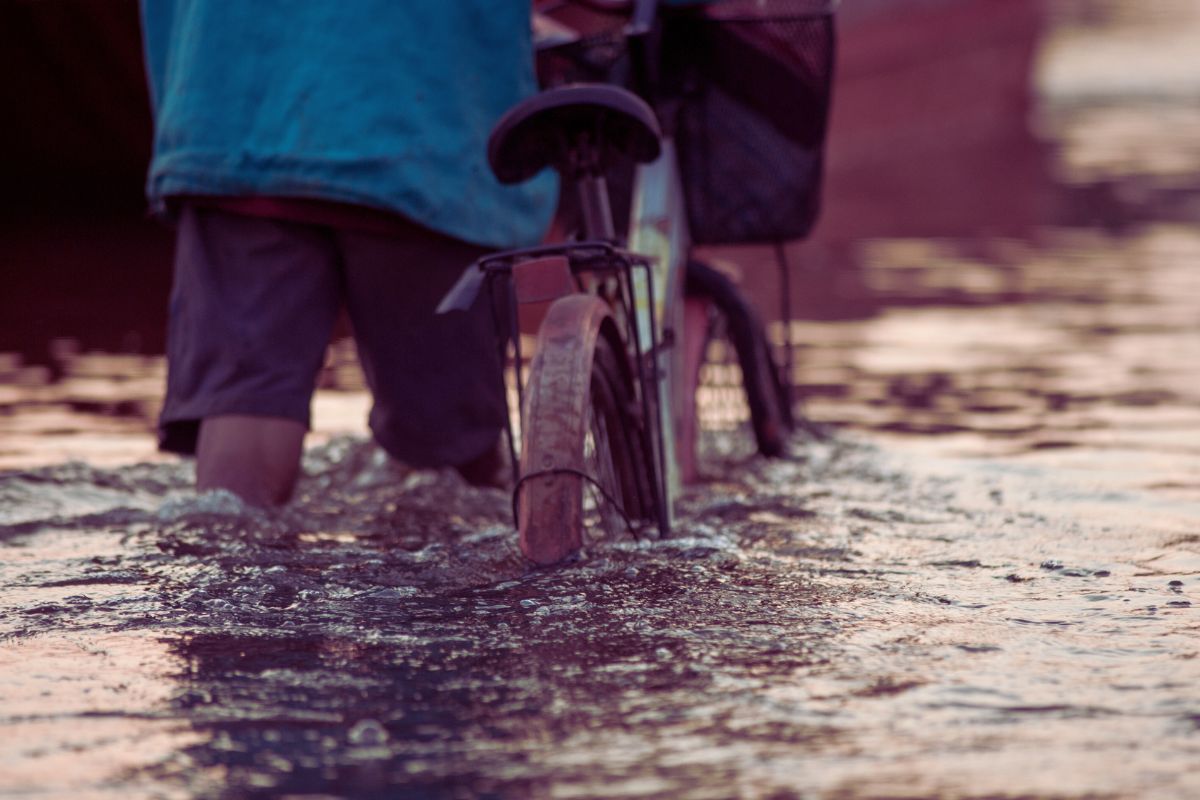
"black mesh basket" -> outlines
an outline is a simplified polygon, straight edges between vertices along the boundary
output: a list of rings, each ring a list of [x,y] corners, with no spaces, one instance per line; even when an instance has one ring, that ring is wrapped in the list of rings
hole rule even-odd
[[[659,109],[665,126],[675,134],[693,241],[717,244],[772,242],[801,238],[809,233],[818,217],[834,55],[832,0],[721,0],[713,3],[671,11],[664,20],[661,47]]]

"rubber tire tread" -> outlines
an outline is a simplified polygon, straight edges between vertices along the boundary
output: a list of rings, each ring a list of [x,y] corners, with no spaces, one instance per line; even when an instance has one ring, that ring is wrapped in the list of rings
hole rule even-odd
[[[614,346],[603,329],[595,332],[593,347],[583,356],[560,357],[569,349],[555,353],[545,352],[532,366],[526,390],[529,396],[520,466],[521,476],[533,475],[518,492],[518,518],[521,546],[526,557],[544,566],[566,559],[584,543],[583,495],[584,479],[568,474],[549,475],[542,479],[534,474],[546,464],[581,464],[586,472],[584,457],[586,429],[582,423],[570,436],[570,453],[555,452],[564,441],[547,431],[562,431],[561,420],[577,417],[581,400],[577,391],[586,385],[587,399],[595,414],[604,414],[609,440],[602,445],[610,451],[617,487],[606,487],[622,505],[625,514],[632,522],[653,516],[654,510],[651,464],[644,430],[632,413],[633,393]],[[586,372],[569,381],[570,389],[565,390],[560,376],[557,381],[546,363],[557,356],[560,369],[566,361],[567,368]],[[553,341],[542,341],[541,348],[555,348]],[[586,339],[590,332],[580,331],[578,335]]]

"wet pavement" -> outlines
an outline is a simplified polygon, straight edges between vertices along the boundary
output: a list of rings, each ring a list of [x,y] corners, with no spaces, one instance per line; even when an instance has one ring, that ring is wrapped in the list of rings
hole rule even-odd
[[[86,336],[49,343],[50,357],[0,356],[0,794],[37,797],[812,798],[1188,798],[1200,792],[1200,297],[1200,66],[1192,52],[1200,10],[1168,3],[1060,3],[1053,14],[989,20],[982,53],[1025,52],[995,37],[1035,20],[1028,121],[955,149],[963,175],[1000,174],[986,165],[1003,152],[1019,186],[995,187],[1011,214],[971,205],[977,186],[931,169],[890,175],[948,210],[889,205],[863,132],[834,142],[824,233],[796,249],[796,380],[808,415],[832,433],[825,441],[797,435],[788,460],[748,458],[738,407],[713,371],[707,392],[705,481],[684,496],[676,538],[596,543],[576,564],[531,571],[517,555],[506,493],[467,488],[452,472],[415,471],[388,462],[361,437],[366,400],[345,342],[329,358],[298,502],[278,513],[250,510],[225,493],[194,495],[189,464],[153,456],[147,429],[157,407],[162,365],[158,356],[90,352]],[[863,118],[880,92],[863,60],[846,66],[842,126]],[[878,54],[910,35],[867,1],[850,20]],[[953,3],[913,0],[926,24]],[[902,86],[907,72],[892,59],[889,75]],[[755,252],[714,253],[752,264]]]

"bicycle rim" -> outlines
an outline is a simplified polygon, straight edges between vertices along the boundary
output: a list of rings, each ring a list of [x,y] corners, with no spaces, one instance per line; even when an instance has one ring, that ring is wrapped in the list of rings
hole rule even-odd
[[[539,334],[538,346],[527,383],[522,435],[521,478],[516,499],[521,549],[526,556],[540,565],[559,562],[595,539],[623,535],[653,510],[649,465],[643,432],[633,413],[633,393],[616,349],[601,329],[610,315],[604,303],[593,297],[582,295],[560,299],[551,308]]]

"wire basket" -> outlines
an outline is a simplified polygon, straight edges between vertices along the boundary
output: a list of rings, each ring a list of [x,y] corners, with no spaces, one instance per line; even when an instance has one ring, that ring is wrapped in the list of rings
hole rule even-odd
[[[698,243],[776,242],[804,237],[810,232],[819,214],[825,140],[830,107],[835,42],[832,7],[830,0],[727,0],[669,12],[665,17],[661,45],[659,112],[666,128],[675,134],[692,237]]]
[[[834,0],[718,0],[695,5],[665,6],[650,93],[664,129],[675,138],[693,242],[702,244],[771,243],[806,237],[818,218],[834,58]],[[538,76],[543,88],[577,82],[605,82],[630,87],[633,70],[622,29],[616,27],[538,52]],[[633,163],[610,164],[614,219],[623,227],[627,218]]]

